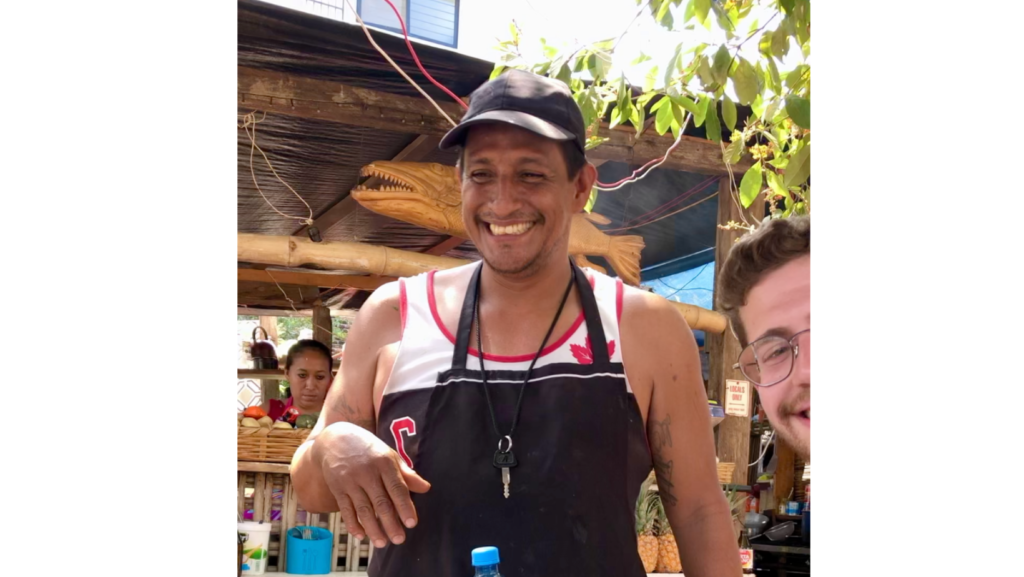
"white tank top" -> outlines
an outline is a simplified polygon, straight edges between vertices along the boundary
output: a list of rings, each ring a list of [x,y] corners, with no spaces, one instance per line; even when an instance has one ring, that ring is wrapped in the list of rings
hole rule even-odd
[[[438,374],[451,368],[456,336],[443,324],[438,313],[434,293],[435,270],[412,277],[400,279],[400,306],[402,325],[402,339],[389,380],[383,392],[383,396],[435,386]],[[622,363],[619,329],[622,307],[623,286],[621,281],[589,269],[583,269],[593,289],[608,343],[611,363]],[[574,322],[565,334],[552,336],[553,342],[546,346],[536,364],[537,368],[556,363],[591,364],[592,360],[582,309]],[[527,371],[534,352],[518,356],[501,356],[488,353],[484,356],[487,371],[508,370]],[[470,346],[468,368],[478,369],[479,352]],[[631,392],[627,379],[627,390]]]

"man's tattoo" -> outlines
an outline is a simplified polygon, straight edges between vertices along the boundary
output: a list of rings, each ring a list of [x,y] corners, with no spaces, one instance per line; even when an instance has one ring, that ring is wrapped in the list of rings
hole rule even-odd
[[[650,439],[652,452],[658,451],[664,447],[672,447],[672,441],[670,428],[671,422],[671,416],[667,414],[662,421],[653,420],[651,424],[651,428]]]
[[[664,503],[670,506],[675,506],[678,501],[677,497],[673,494],[674,485],[671,480],[674,463],[672,460],[664,461],[660,455],[656,455],[654,459],[654,465],[658,489],[658,493]]]
[[[375,419],[365,417],[360,415],[360,411],[349,404],[345,395],[343,394],[340,399],[338,408],[343,414],[346,421],[361,427],[371,432],[375,433]]]

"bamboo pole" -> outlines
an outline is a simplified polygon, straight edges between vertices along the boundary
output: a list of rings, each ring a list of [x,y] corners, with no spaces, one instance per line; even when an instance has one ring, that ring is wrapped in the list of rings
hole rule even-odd
[[[394,277],[408,277],[435,269],[442,270],[469,264],[468,260],[444,257],[361,243],[325,241],[318,243],[299,237],[238,233],[238,261],[259,264],[293,267],[305,265],[316,265],[325,269],[340,270]],[[717,334],[725,332],[728,322],[726,317],[720,313],[692,305],[670,301],[682,314],[691,328]]]

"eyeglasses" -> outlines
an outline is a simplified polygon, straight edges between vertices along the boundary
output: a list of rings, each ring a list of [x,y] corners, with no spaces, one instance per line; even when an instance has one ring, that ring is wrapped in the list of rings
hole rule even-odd
[[[811,332],[809,328],[795,334],[789,339],[777,336],[767,336],[751,343],[741,351],[738,362],[733,365],[733,369],[738,369],[754,384],[759,387],[767,387],[777,384],[790,376],[794,365],[794,361],[799,354],[800,350],[796,342],[801,335]]]

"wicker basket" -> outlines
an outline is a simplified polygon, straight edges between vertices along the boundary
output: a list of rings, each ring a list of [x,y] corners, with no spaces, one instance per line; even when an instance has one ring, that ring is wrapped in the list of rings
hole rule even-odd
[[[292,429],[294,430],[243,427],[239,426],[237,437],[237,460],[242,461],[252,461],[276,463],[290,463],[295,452],[307,438],[312,429]]]
[[[736,463],[720,463],[717,464],[718,479],[721,484],[731,484],[733,481],[733,474],[736,467]]]

